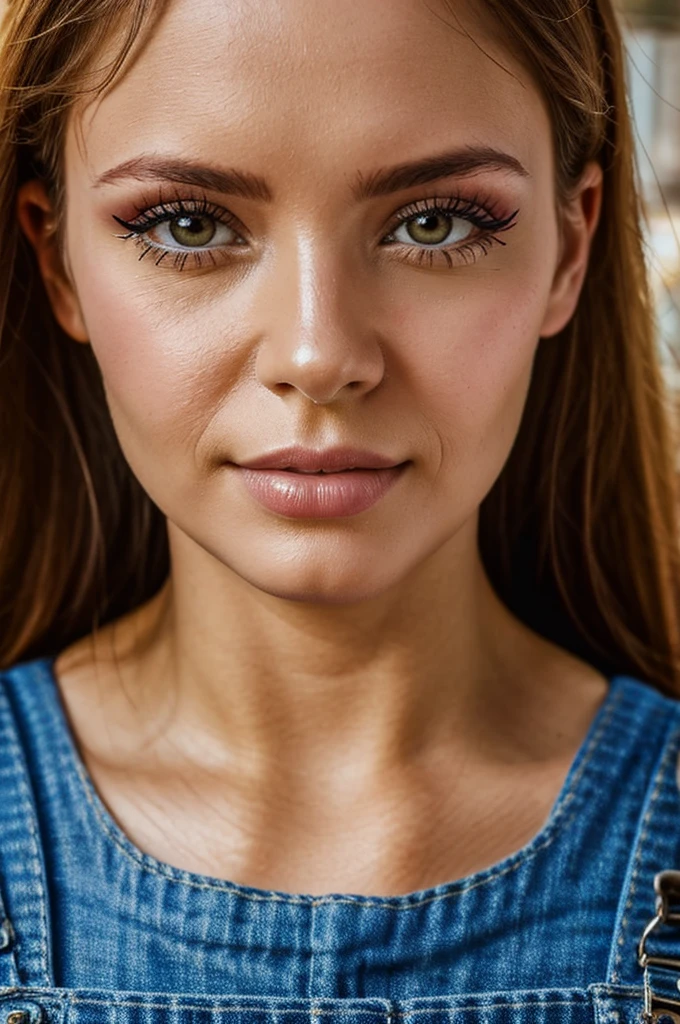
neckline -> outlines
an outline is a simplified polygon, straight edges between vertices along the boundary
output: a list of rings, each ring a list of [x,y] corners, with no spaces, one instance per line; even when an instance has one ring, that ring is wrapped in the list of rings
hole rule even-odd
[[[547,818],[539,830],[521,847],[489,866],[462,877],[408,893],[390,896],[335,892],[319,895],[265,889],[176,867],[145,852],[134,843],[114,818],[101,797],[82,758],[69,722],[54,668],[57,653],[38,660],[54,692],[60,735],[67,762],[100,831],[128,860],[133,860],[140,870],[193,888],[220,890],[251,901],[273,901],[291,904],[315,904],[337,902],[367,906],[391,907],[398,909],[424,904],[480,886],[508,873],[549,845],[576,815],[564,813],[585,796],[598,744],[610,721],[622,695],[623,685],[627,677],[619,675],[608,677],[608,688],[592,719],[571,763]]]

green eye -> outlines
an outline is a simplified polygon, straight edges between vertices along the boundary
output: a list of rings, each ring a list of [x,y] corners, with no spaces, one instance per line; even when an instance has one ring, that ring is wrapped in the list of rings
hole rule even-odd
[[[420,216],[408,223],[407,229],[412,239],[421,244],[436,245],[446,240],[452,229],[451,221],[455,218],[441,214],[432,214]]]
[[[216,224],[212,218],[204,215],[183,215],[172,219],[169,223],[170,233],[175,241],[184,247],[198,247],[207,245],[214,237],[216,233]]]

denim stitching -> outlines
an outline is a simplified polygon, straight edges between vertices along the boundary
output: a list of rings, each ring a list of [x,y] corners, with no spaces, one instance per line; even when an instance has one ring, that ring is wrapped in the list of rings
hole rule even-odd
[[[0,1003],[7,1001],[22,1001],[33,1002],[39,999],[42,1006],[57,1011],[61,1009],[65,999],[41,994],[46,990],[41,986],[10,986],[8,987],[0,987]]]
[[[309,977],[308,986],[308,996],[313,997],[314,979],[314,938],[315,916],[315,910],[316,904],[313,903],[311,907],[310,924],[310,937],[309,941],[310,957]]]
[[[614,999],[618,997],[629,999],[641,999],[644,995],[644,986],[641,984],[637,986],[633,985],[616,985],[600,982],[596,982],[588,986],[588,991],[591,991],[597,997],[605,997],[610,999]]]
[[[386,1005],[382,1011],[377,1007],[364,1009],[360,1007],[345,1009],[341,1008],[335,1009],[309,1008],[304,1005],[285,1007],[274,1006],[274,1007],[243,1004],[236,1004],[227,1006],[215,1005],[179,1003],[171,999],[166,1002],[128,1001],[113,999],[100,999],[88,997],[81,997],[75,994],[71,996],[71,1003],[80,1003],[118,1007],[131,1007],[143,1009],[172,1009],[177,1011],[188,1010],[206,1011],[219,1014],[246,1011],[251,1011],[263,1013],[297,1013],[319,1015],[336,1014],[343,1015],[368,1014],[373,1015],[390,1012]]]
[[[133,1000],[117,1000],[114,991],[106,998],[79,995],[76,990],[64,990],[64,998],[55,998],[40,986],[33,987],[13,986],[0,990],[0,1003],[15,998],[38,998],[43,1005],[58,1010],[65,1002],[106,1006],[110,1008],[127,1007],[146,1009],[207,1011],[213,1013],[228,1013],[236,1011],[251,1011],[265,1013],[301,1013],[316,1016],[335,1014],[343,1016],[377,1014],[381,1012],[377,1004],[374,1008],[364,1008],[355,1005],[345,1009],[341,1006],[325,1008],[319,1006],[308,1008],[304,1004],[283,1007],[278,1004],[278,997],[271,997],[275,1005],[254,1005],[238,1003],[228,1006],[212,1003],[185,1003],[172,997],[164,1002],[151,1002],[143,999]],[[618,997],[639,999],[644,991],[638,986],[614,986],[604,983],[596,983],[585,989],[564,992],[565,999],[533,999],[521,1002],[496,1000],[459,1006],[452,1003],[447,1007],[418,1007],[401,1010],[374,996],[365,999],[376,1004],[384,1002],[387,1019],[395,1017],[405,1018],[426,1013],[455,1013],[491,1009],[564,1006],[574,1006],[574,996],[580,1000],[580,1005],[587,1006],[592,997],[596,999]]]
[[[352,1016],[356,1014],[368,1014],[375,1015],[381,1012],[378,1008],[372,1009],[364,1009],[357,1007],[347,1009],[339,1008],[313,1008],[309,1009],[304,1006],[292,1007],[271,1007],[241,1004],[225,1007],[196,1004],[179,1004],[172,1001],[157,1003],[140,1001],[106,1000],[73,995],[70,1002],[119,1007],[132,1007],[148,1009],[205,1010],[218,1014],[246,1011],[270,1013],[302,1013],[316,1016],[331,1015]],[[509,1002],[505,1001],[476,1003],[471,1005],[428,1008],[401,1011],[397,1009],[390,1011],[386,1007],[384,1012],[404,1018],[419,1014],[445,1014],[492,1009],[561,1006],[574,1006],[574,999],[562,1000],[530,1000],[523,1002]],[[583,989],[584,996],[581,1005],[587,1005],[589,1000]]]
[[[655,804],[660,794],[670,756],[675,749],[680,736],[680,728],[671,735],[670,743],[666,739],[666,747],[655,780],[654,789],[650,798],[649,805],[642,822],[642,830],[639,838],[635,855],[634,867],[626,903],[617,940],[617,949],[611,978],[613,983],[617,982],[620,976],[619,972],[623,955],[623,947],[625,943],[625,935],[630,919],[630,912],[635,898],[637,879],[641,865],[644,846],[648,835],[648,826],[655,808]]]
[[[515,871],[552,843],[559,833],[559,828],[566,829],[574,818],[575,814],[563,821],[566,809],[575,796],[575,790],[596,749],[599,740],[622,701],[623,691],[619,690],[611,699],[610,707],[592,738],[579,767],[554,814],[551,822],[542,829],[543,841],[534,846],[531,841],[526,847],[511,856],[512,862],[508,866],[455,890],[414,901],[404,905],[396,902],[407,897],[394,897],[383,900],[359,899],[346,895],[338,898],[332,894],[312,899],[292,896],[282,897],[270,890],[264,895],[244,893],[225,883],[202,882],[176,875],[173,867],[146,863],[144,855],[127,848],[111,828],[94,799],[79,760],[72,757],[69,749],[69,762],[74,765],[86,796],[105,834],[120,850],[123,854],[145,872],[163,877],[170,881],[195,888],[229,892],[236,896],[256,902],[276,902],[317,906],[330,903],[405,910],[449,898],[456,897]],[[62,736],[62,741],[66,744],[66,738]]]
[[[47,953],[47,937],[46,894],[44,890],[36,826],[30,794],[22,766],[23,762],[23,755],[12,727],[6,723],[12,719],[9,701],[5,688],[5,678],[0,674],[0,691],[1,713],[4,720],[3,732],[9,739],[8,746],[13,763],[17,766],[15,782],[18,776],[17,787],[20,793],[20,808],[24,822],[28,824],[29,845],[32,853],[32,864],[39,889],[38,901],[40,906],[40,921],[43,928],[39,944],[39,962],[43,976],[48,982]]]
[[[0,988],[0,999],[40,997],[43,1001],[58,1006],[68,1000],[82,1002],[92,1001],[104,1004],[115,1002],[117,993],[126,997],[126,1005],[146,1005],[146,996],[168,996],[168,1002],[164,1004],[181,1010],[185,1005],[195,1009],[217,1009],[230,999],[259,998],[253,994],[203,995],[199,993],[140,991],[125,989],[91,989],[80,987],[71,988],[15,985]],[[597,997],[636,997],[644,993],[644,986],[627,984],[615,985],[605,982],[594,982],[584,987],[572,987],[548,986],[544,988],[516,989],[510,993],[512,997],[524,994],[536,997],[544,993],[551,997],[548,1002],[558,999],[580,999],[586,1002],[592,994]],[[510,995],[509,990],[496,989],[482,992],[405,997],[398,1000],[398,1004],[407,1008],[403,1012],[425,1012],[428,1008],[437,1009],[437,1002],[472,999],[481,996],[496,1003]],[[318,1004],[317,1009],[329,1004],[338,1004],[349,1013],[353,1005],[362,1012],[370,1012],[371,1008],[362,1004],[372,1003],[377,1013],[381,1005],[387,1012],[395,1012],[395,1001],[377,996],[353,997],[324,996],[319,995],[310,1000]],[[278,1003],[298,1001],[299,1008],[307,1012],[308,998],[303,996],[289,997],[264,995],[259,1009],[275,1009]],[[182,1000],[192,998],[205,999],[202,1004],[184,1004]],[[259,1007],[247,1006],[252,1010]]]
[[[541,1000],[521,1002],[481,1003],[462,1007],[454,1006],[447,1008],[438,1008],[430,1010],[421,1010],[401,1012],[397,1010],[396,1015],[405,1019],[417,1013],[440,1014],[440,1013],[453,1014],[499,1009],[521,1009],[529,1007],[575,1006],[574,999],[560,1001],[541,1001]],[[580,1005],[588,1006],[589,1000],[585,997]]]

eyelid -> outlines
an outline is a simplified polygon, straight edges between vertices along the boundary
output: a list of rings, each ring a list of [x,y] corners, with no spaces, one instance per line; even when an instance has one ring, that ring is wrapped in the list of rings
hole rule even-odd
[[[478,198],[469,198],[458,195],[444,195],[416,201],[401,208],[394,215],[388,233],[392,232],[394,228],[407,221],[434,211],[446,213],[449,217],[467,220],[483,229],[494,230],[502,230],[509,226],[519,212],[519,208],[504,216],[505,211],[500,208],[499,204],[489,200],[483,202]]]
[[[187,199],[178,190],[171,196],[164,195],[161,187],[155,202],[143,201],[135,205],[135,216],[129,219],[113,215],[114,219],[123,226],[132,228],[159,222],[172,215],[193,214],[208,214],[236,228],[242,232],[247,233],[239,218],[228,208],[209,199],[205,193]],[[398,222],[411,214],[416,215],[430,203],[451,204],[451,213],[466,214],[476,211],[492,220],[501,218],[501,204],[495,199],[485,194],[476,193],[470,197],[461,193],[452,195],[448,188],[443,195],[433,195],[428,199],[419,198],[397,208],[392,216],[393,221]]]
[[[138,234],[180,216],[208,216],[226,225],[239,234],[246,234],[240,220],[228,209],[216,203],[210,202],[204,194],[198,199],[184,199],[180,196],[169,200],[160,196],[156,204],[137,207],[137,215],[129,221],[114,214],[113,219],[127,230]]]

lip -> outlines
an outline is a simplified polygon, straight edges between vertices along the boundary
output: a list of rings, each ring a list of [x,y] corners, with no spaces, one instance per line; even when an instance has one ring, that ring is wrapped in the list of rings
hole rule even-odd
[[[371,508],[394,486],[404,473],[409,463],[378,469],[357,468],[343,472],[332,472],[325,475],[317,475],[280,469],[266,469],[237,466],[237,470],[247,491],[263,506],[270,511],[289,518],[300,519],[324,519],[354,516]]]
[[[279,449],[251,460],[235,463],[245,469],[292,470],[310,473],[324,471],[335,473],[353,468],[370,469],[390,469],[402,464],[404,460],[397,460],[372,452],[344,446],[321,450],[308,449],[300,446],[292,446]]]

